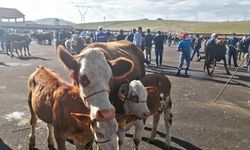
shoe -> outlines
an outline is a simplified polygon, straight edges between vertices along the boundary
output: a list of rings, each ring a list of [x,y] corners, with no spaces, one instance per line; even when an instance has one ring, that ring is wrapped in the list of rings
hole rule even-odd
[[[187,73],[185,73],[185,77],[187,77],[187,78],[191,76]]]
[[[238,67],[238,65],[235,65],[235,67]]]
[[[178,72],[177,71],[176,76],[180,76],[180,72]]]

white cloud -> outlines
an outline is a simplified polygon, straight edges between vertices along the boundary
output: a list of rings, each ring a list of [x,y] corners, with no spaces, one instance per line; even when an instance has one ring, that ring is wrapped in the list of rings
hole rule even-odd
[[[199,0],[177,0],[179,1],[171,0],[136,0],[138,1],[130,0],[41,0],[0,0],[0,7],[7,7],[16,8],[25,14],[27,20],[34,20],[42,18],[50,18],[55,17],[64,19],[75,22],[80,22],[80,15],[75,5],[87,5],[92,7],[88,9],[86,16],[86,22],[103,21],[104,16],[106,17],[106,21],[121,20],[130,20],[147,18],[152,19],[160,18],[164,18],[180,20],[195,20],[197,14],[198,20],[205,21],[218,21],[227,20],[227,13],[231,20],[237,20],[244,19],[246,13],[250,20],[250,0],[211,0],[207,1]]]

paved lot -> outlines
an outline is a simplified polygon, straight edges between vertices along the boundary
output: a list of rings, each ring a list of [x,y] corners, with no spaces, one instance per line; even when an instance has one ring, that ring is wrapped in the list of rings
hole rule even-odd
[[[230,77],[226,75],[222,64],[218,64],[213,76],[208,76],[202,71],[203,61],[199,62],[195,61],[191,64],[190,78],[178,77],[175,76],[177,64],[178,66],[179,53],[175,51],[175,46],[171,47],[166,47],[164,53],[164,65],[159,67],[152,65],[146,69],[148,73],[158,72],[162,72],[170,78],[172,85],[172,90],[171,94],[173,102],[173,108],[172,145],[174,150],[184,149],[193,150],[197,149],[216,150],[250,150],[250,83],[245,69],[241,68],[237,74],[230,83],[216,104],[213,100]],[[29,118],[30,116],[27,101],[28,96],[26,83],[29,75],[33,72],[37,65],[42,65],[52,68],[61,74],[68,81],[67,71],[62,66],[57,58],[54,46],[41,46],[33,42],[31,46],[31,57],[26,57],[21,60],[17,58],[11,58],[6,55],[5,52],[0,50],[0,150],[10,149],[17,150],[24,150],[28,149],[28,143],[30,131]],[[164,145],[164,132],[165,130],[163,120],[159,121],[158,132],[155,142],[152,144],[146,143],[150,133],[152,118],[150,117],[147,121],[146,129],[144,132],[143,141],[139,147],[143,150],[147,150],[162,149]],[[40,122],[37,131],[37,147],[41,150],[47,149],[46,136],[46,124]],[[127,139],[127,149],[133,149],[132,132],[129,132]],[[72,145],[68,144],[68,149],[73,149]],[[231,74],[236,68],[230,68]]]

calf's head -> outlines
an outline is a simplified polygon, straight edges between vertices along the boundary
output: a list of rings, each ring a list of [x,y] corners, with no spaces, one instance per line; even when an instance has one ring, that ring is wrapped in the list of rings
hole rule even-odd
[[[151,115],[147,105],[147,100],[148,94],[152,94],[152,91],[156,89],[152,88],[145,88],[142,83],[138,80],[133,80],[128,84],[126,83],[122,85],[121,86],[118,92],[118,96],[123,100],[124,100],[124,105],[125,113],[128,114],[133,114],[140,118],[146,118]]]

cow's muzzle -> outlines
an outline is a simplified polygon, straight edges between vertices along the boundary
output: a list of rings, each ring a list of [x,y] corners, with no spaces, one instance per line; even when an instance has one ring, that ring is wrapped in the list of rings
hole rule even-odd
[[[98,110],[96,116],[95,120],[100,122],[101,121],[109,121],[115,118],[115,109],[113,108],[111,109],[106,109]]]

